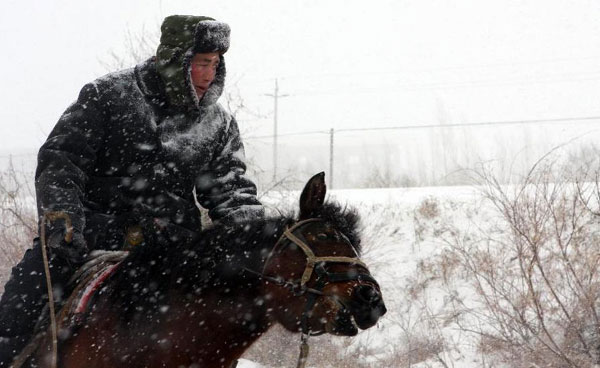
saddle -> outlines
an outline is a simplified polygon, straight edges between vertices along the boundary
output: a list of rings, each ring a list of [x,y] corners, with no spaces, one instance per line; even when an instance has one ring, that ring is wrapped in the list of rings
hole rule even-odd
[[[129,253],[128,251],[114,251],[98,250],[90,253],[86,263],[77,270],[69,282],[70,287],[73,291],[70,296],[64,303],[57,314],[57,327],[58,331],[73,331],[80,327],[84,316],[88,309],[90,302],[95,294],[102,286],[104,281],[117,270],[121,263]],[[49,313],[49,306],[45,305],[42,316],[36,327],[37,332],[29,343],[15,359],[11,368],[20,368],[40,346],[46,336],[50,334]]]
[[[78,269],[69,282],[69,284],[74,286],[73,292],[62,307],[57,317],[59,328],[77,327],[81,323],[81,318],[87,310],[90,301],[96,292],[107,278],[114,273],[122,261],[129,253],[128,251],[112,251],[98,250],[92,252],[86,263]]]

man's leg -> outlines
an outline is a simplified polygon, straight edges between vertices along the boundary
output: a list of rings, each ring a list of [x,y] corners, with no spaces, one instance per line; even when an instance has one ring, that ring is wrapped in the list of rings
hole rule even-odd
[[[5,286],[4,292],[0,300],[0,368],[8,367],[14,358],[25,346],[32,336],[34,328],[47,301],[47,290],[40,241],[36,238],[31,249],[27,250],[22,260],[12,270],[11,277]],[[63,296],[62,288],[72,273],[71,267],[65,262],[55,257],[51,257],[50,267],[55,299],[58,304]]]

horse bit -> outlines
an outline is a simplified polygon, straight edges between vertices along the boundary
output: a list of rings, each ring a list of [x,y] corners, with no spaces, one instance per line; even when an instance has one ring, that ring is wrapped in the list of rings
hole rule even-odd
[[[274,246],[266,261],[261,273],[245,268],[243,269],[277,285],[287,288],[296,296],[308,295],[304,310],[301,319],[301,326],[302,330],[300,352],[297,368],[305,367],[309,351],[308,340],[309,336],[316,336],[326,332],[311,333],[308,324],[309,315],[314,307],[318,296],[326,296],[322,291],[327,284],[351,281],[366,281],[378,286],[377,282],[370,274],[362,272],[342,273],[331,273],[324,266],[329,263],[347,263],[361,266],[368,271],[368,266],[357,257],[329,256],[317,257],[310,247],[306,244],[306,240],[301,233],[293,234],[308,223],[324,220],[317,218],[311,218],[300,221],[285,230]],[[303,251],[306,257],[306,265],[302,277],[298,280],[288,281],[279,276],[274,277],[265,275],[264,272],[272,256],[280,245],[287,241],[289,245],[295,244]],[[310,288],[306,284],[311,279],[313,272],[317,275],[314,286]]]

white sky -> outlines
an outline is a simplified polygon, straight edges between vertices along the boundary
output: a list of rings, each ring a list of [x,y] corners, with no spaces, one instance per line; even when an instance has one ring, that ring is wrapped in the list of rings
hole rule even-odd
[[[279,78],[280,92],[291,95],[280,101],[280,132],[435,123],[442,120],[452,123],[589,116],[600,116],[600,2],[594,1],[420,0],[353,1],[349,0],[158,1],[148,0],[105,0],[96,2],[41,0],[1,0],[0,12],[0,152],[34,152],[45,139],[62,112],[75,99],[82,85],[107,72],[99,60],[107,60],[110,50],[122,51],[126,32],[139,33],[142,28],[154,34],[164,16],[175,14],[209,15],[230,24],[232,31],[232,45],[226,57],[230,80],[235,79],[246,104],[264,115],[264,119],[241,119],[244,126],[255,134],[271,134],[272,99],[262,95],[273,91],[274,78]]]

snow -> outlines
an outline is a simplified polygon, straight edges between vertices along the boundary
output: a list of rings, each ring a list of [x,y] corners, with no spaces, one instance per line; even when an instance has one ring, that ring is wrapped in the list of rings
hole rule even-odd
[[[432,230],[435,226],[434,221],[441,221],[440,217],[447,216],[446,211],[451,212],[453,217],[464,224],[468,222],[462,209],[478,202],[479,197],[477,189],[472,187],[424,187],[426,188],[333,191],[332,198],[357,206],[361,212],[365,229],[365,247],[367,251],[363,258],[371,267],[372,274],[380,283],[388,309],[388,314],[383,317],[377,329],[365,331],[358,336],[357,342],[368,341],[370,347],[382,355],[402,347],[390,344],[390,340],[400,344],[399,336],[403,335],[402,324],[394,321],[402,321],[414,306],[407,302],[406,292],[418,278],[419,264],[437,254],[443,245]],[[443,359],[457,364],[462,367],[482,366],[473,352],[463,352],[443,352]],[[419,219],[415,213],[423,203],[437,204],[440,208],[438,216],[432,215],[431,219]],[[428,294],[427,301],[431,302],[435,313],[443,309],[444,295],[440,290],[425,290]],[[412,325],[408,322],[407,327],[414,329],[409,333],[416,333],[420,326],[420,311],[411,317],[416,319]],[[441,363],[426,361],[413,367],[443,367]],[[454,339],[453,331],[441,331],[444,337]]]
[[[237,367],[240,368],[264,368],[264,366],[246,359],[240,359],[239,358]]]

